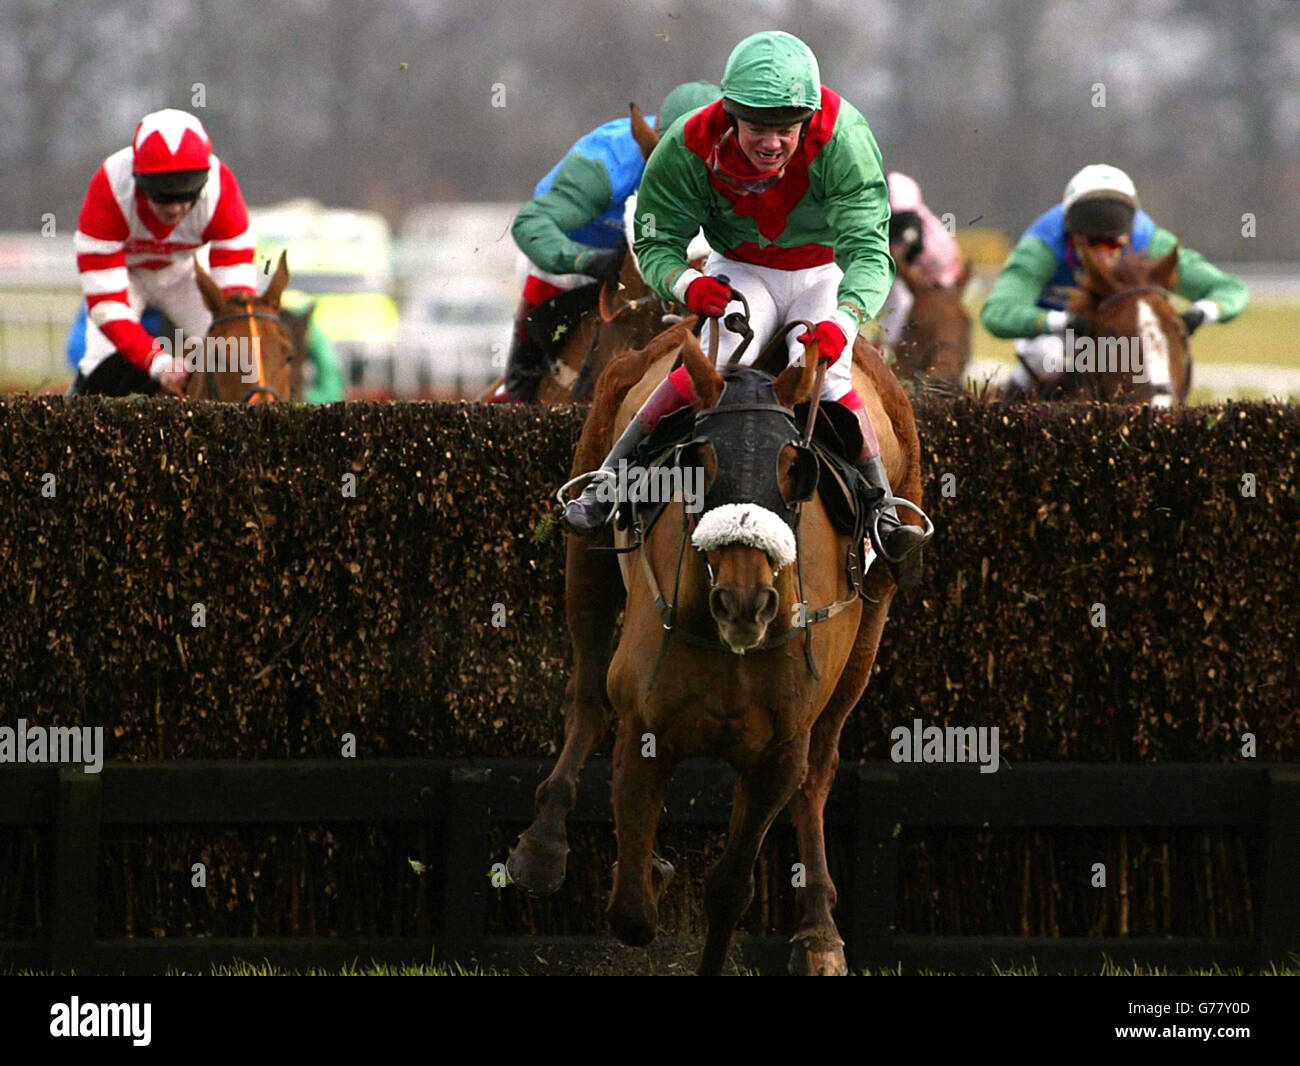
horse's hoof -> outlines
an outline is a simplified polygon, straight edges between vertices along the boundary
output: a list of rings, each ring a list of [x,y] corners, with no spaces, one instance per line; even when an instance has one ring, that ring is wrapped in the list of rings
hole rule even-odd
[[[788,966],[789,974],[795,976],[847,976],[848,970],[842,941],[817,938],[796,939],[793,944]]]
[[[657,933],[657,914],[652,913],[651,917],[633,915],[611,906],[606,914],[613,934],[623,944],[633,947],[645,947],[652,943]]]
[[[534,894],[548,894],[557,891],[565,880],[568,848],[565,844],[553,845],[540,844],[525,832],[520,837],[516,846],[511,852],[506,863],[506,872],[511,882]]]

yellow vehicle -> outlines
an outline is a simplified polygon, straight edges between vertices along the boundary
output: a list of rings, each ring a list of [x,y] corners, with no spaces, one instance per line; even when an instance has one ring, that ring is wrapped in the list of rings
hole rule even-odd
[[[393,299],[392,242],[387,221],[377,213],[326,208],[316,201],[303,199],[249,211],[258,240],[256,256],[259,266],[275,262],[282,250],[287,251],[293,289],[315,305],[313,323],[335,346],[350,385],[371,389],[392,387],[400,315]]]

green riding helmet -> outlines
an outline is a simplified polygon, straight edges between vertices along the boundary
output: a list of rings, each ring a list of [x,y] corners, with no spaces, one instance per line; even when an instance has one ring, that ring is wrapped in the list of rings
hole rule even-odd
[[[782,31],[765,31],[747,37],[735,47],[726,64],[721,86],[725,109],[735,117],[760,125],[783,126],[805,121],[821,106],[821,81],[818,63],[811,49],[797,37]]]
[[[708,82],[698,81],[679,85],[669,92],[664,99],[658,114],[656,132],[661,135],[678,119],[718,100],[722,94],[718,86]]]

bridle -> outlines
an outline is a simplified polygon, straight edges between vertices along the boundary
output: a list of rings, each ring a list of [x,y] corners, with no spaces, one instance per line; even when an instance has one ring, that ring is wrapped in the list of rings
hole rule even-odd
[[[213,320],[209,325],[209,336],[213,328],[226,323],[244,321],[248,323],[258,374],[258,383],[249,389],[240,402],[246,404],[257,402],[259,398],[266,398],[264,402],[277,401],[281,398],[275,390],[266,384],[265,373],[260,350],[260,335],[256,322],[260,320],[277,324],[283,329],[283,323],[277,314],[256,310],[250,305],[246,310],[221,316]],[[214,373],[205,372],[208,398],[215,400],[219,398]]]

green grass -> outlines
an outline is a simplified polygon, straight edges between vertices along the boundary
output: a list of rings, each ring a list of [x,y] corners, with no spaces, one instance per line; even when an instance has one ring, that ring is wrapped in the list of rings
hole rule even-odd
[[[165,976],[216,976],[220,977],[269,976],[366,976],[375,977],[436,976],[511,976],[508,972],[478,967],[467,968],[456,964],[402,964],[394,965],[372,962],[364,965],[352,964],[339,969],[309,969],[305,971],[273,967],[268,962],[252,963],[240,961],[227,966],[217,966],[204,975],[192,971],[168,970]],[[1223,969],[1216,964],[1208,968],[1194,968],[1180,971],[1156,966],[1121,966],[1108,959],[1099,973],[1091,971],[1075,975],[1084,976],[1195,976],[1218,977],[1249,976],[1300,976],[1300,958],[1297,964],[1249,971],[1237,968]],[[1043,976],[1037,965],[1004,968],[992,963],[993,976]],[[897,967],[862,971],[856,974],[862,976],[902,976],[901,965]],[[52,976],[56,971],[21,970],[9,972],[11,976]],[[956,971],[921,970],[919,976],[958,976]],[[693,968],[695,959],[687,959],[677,973],[686,976]],[[754,971],[742,970],[742,975],[755,976]],[[609,975],[608,970],[601,970],[602,975]]]
[[[1231,364],[1245,362],[1300,369],[1300,304],[1252,303],[1243,314],[1231,322],[1202,327],[1192,339],[1193,355],[1197,363]],[[972,356],[1015,365],[1016,360],[1011,342],[993,337],[978,323],[978,312],[983,302],[966,307],[973,320]]]

